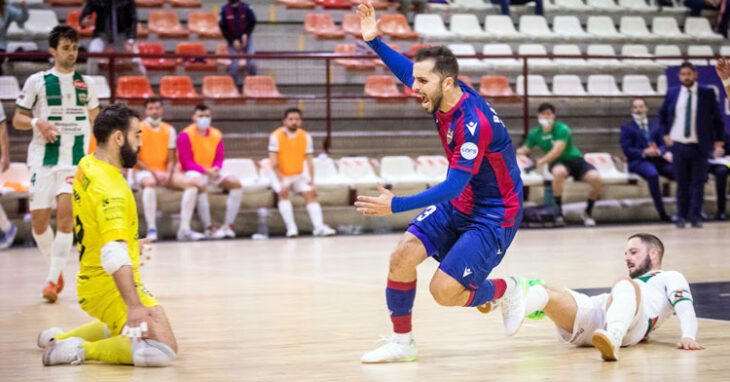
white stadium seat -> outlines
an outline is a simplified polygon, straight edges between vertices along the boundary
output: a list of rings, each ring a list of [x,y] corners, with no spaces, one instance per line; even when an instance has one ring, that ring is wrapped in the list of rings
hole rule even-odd
[[[428,180],[429,187],[445,181],[448,170],[449,163],[445,156],[436,155],[434,156],[419,156],[416,160],[416,171]]]
[[[661,95],[665,95],[667,90],[667,79],[666,75],[663,74],[658,76],[657,81],[657,94]]]
[[[325,156],[318,156],[313,159],[314,169],[314,184],[319,189],[328,189],[347,188],[350,183],[347,178],[340,175],[333,159]]]
[[[506,71],[520,69],[523,67],[522,61],[515,58],[487,58],[483,59],[484,63],[489,65],[493,69],[499,71]],[[514,54],[509,44],[485,44],[482,50],[482,54],[487,55],[501,55],[510,56]]]
[[[29,12],[29,17],[22,29],[14,21],[10,26],[8,30],[8,37],[13,38],[24,38],[28,36],[35,38],[47,38],[53,28],[58,25],[58,20],[56,14],[53,10],[41,9],[31,9]]]
[[[528,93],[532,96],[551,95],[550,91],[543,76],[541,75],[528,75],[527,82],[528,80]],[[518,75],[516,82],[516,91],[518,95],[524,95],[524,86],[523,88],[524,79],[523,75]]]
[[[712,28],[708,19],[703,17],[688,17],[685,19],[684,30],[685,34],[695,39],[699,38],[703,40],[716,41],[724,39],[722,35],[714,32]]]
[[[621,68],[625,65],[615,58],[589,58],[588,61],[589,65],[594,65],[604,70],[609,70],[619,68]],[[616,54],[614,50],[612,45],[606,44],[590,44],[587,49],[587,54],[595,56],[615,56]]]
[[[589,94],[593,95],[608,96],[618,96],[622,95],[621,91],[617,87],[615,79],[612,75],[590,75],[588,78],[588,84],[587,88]]]
[[[580,79],[577,75],[554,75],[552,85],[553,87],[553,95],[566,96],[574,96],[585,95],[587,94],[584,88]]]
[[[481,28],[477,16],[472,14],[453,14],[450,19],[450,30],[461,39],[476,41],[483,40],[487,40],[490,35]]]
[[[611,155],[608,153],[586,153],[583,158],[595,167],[599,173],[601,178],[601,182],[605,184],[623,184],[627,183],[634,178],[628,173],[620,171],[616,166]]]
[[[551,31],[544,16],[536,15],[524,15],[520,17],[519,26],[519,32],[530,38],[544,41],[557,39],[558,35]]]
[[[480,72],[484,71],[488,69],[488,65],[479,59],[475,58],[457,58],[458,65],[460,70],[464,70],[466,72]],[[449,44],[448,47],[456,56],[463,55],[477,55],[473,45],[469,44]]]
[[[516,30],[510,16],[502,15],[487,15],[485,18],[485,30],[496,39],[501,40],[519,40],[524,38],[524,36]]]
[[[587,5],[581,0],[555,0],[554,6],[559,10],[564,11],[568,13],[577,12],[587,12],[591,10],[591,7]]]
[[[455,7],[460,10],[467,11],[485,11],[490,9],[494,7],[491,3],[486,2],[482,0],[452,0],[452,7]]]
[[[640,12],[654,12],[657,10],[655,6],[653,7],[647,4],[646,0],[619,0],[619,6],[623,8],[627,11]]]
[[[676,19],[673,17],[654,17],[652,21],[652,32],[656,35],[661,36],[661,40],[680,41],[680,40],[684,41],[688,40],[690,37],[680,31]]]
[[[642,96],[652,96],[657,94],[652,87],[649,78],[645,75],[624,75],[622,81],[622,90],[625,95]]]
[[[616,4],[615,0],[588,0],[587,4],[593,9],[598,11],[605,12],[616,12],[623,11],[622,7]]]
[[[570,41],[586,41],[592,38],[592,36],[584,31],[580,23],[580,20],[575,16],[556,16],[553,20],[553,31],[561,38]]]
[[[609,41],[620,41],[624,39],[624,36],[619,33],[616,29],[612,19],[607,16],[589,16],[587,22],[587,32],[596,38]]]
[[[621,16],[619,31],[629,39],[639,41],[655,41],[660,37],[650,32],[645,22],[643,17],[635,16]]]
[[[646,45],[626,44],[622,46],[621,56],[650,57],[651,56]],[[623,62],[625,64],[637,67],[646,68],[660,68],[660,65],[650,59],[624,59]]]
[[[544,45],[540,44],[520,44],[518,52],[521,55],[547,55],[547,51]],[[528,67],[533,68],[545,70],[555,70],[557,67],[555,63],[549,58],[528,58]]]
[[[266,179],[261,177],[258,172],[254,160],[247,158],[233,158],[223,160],[222,172],[232,174],[238,178],[244,188],[244,192],[253,192],[266,190],[270,182]]]
[[[667,56],[671,57],[682,56],[680,49],[677,45],[656,45],[654,55],[657,57]],[[681,64],[682,60],[681,58],[663,59],[658,59],[658,58],[654,60],[659,64],[665,66],[677,66]]]
[[[18,51],[29,52],[38,51],[39,47],[37,43],[32,41],[8,41],[6,47],[7,53],[13,53]]]
[[[555,58],[553,59],[556,65],[560,68],[564,68],[569,71],[578,69],[585,68],[588,64],[586,60],[580,57],[574,58]],[[553,55],[564,55],[579,56],[582,54],[580,49],[577,45],[565,44],[553,45]]]
[[[5,100],[11,100],[15,101],[20,93],[20,87],[18,82],[15,76],[0,76],[0,99]]]
[[[339,173],[346,179],[357,189],[370,188],[374,188],[378,183],[382,183],[382,181],[375,173],[367,157],[343,157],[338,160]]]
[[[525,173],[524,169],[532,165],[533,164],[532,160],[528,157],[523,155],[517,155],[517,162],[521,172],[521,178],[524,186],[528,187],[531,186],[542,186],[544,183],[544,179],[537,171],[533,171],[529,173]]]
[[[440,15],[436,14],[416,14],[414,22],[414,30],[426,41],[443,41],[452,39],[457,36],[454,33],[447,30]]]
[[[109,99],[111,95],[111,91],[107,81],[106,77],[102,75],[95,75],[89,76],[94,82],[94,86],[95,86],[98,99]]]
[[[690,57],[704,56],[714,56],[714,52],[711,46],[707,45],[690,45],[687,50],[687,54],[690,58],[689,57],[689,61],[693,64],[697,66],[708,65],[708,59],[693,59]]]
[[[394,192],[397,190],[401,192],[406,189],[408,193],[412,193],[419,192],[427,188],[428,184],[428,179],[416,172],[415,163],[409,156],[386,156],[381,159],[380,176],[386,184],[392,185]]]

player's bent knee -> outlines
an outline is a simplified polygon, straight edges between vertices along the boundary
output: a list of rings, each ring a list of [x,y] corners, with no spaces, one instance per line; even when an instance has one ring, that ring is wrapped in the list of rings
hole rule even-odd
[[[465,289],[459,283],[452,279],[448,280],[434,276],[429,286],[429,289],[432,296],[437,303],[443,306],[451,306],[460,305],[457,300],[458,294]]]
[[[391,269],[407,267],[414,267],[421,263],[425,254],[425,250],[420,240],[412,234],[406,234],[400,240],[395,250],[391,255],[390,264]]]
[[[155,340],[147,339],[140,341],[133,341],[132,345],[133,361],[135,366],[142,367],[162,367],[169,366],[172,362],[176,355],[174,350],[166,344]]]

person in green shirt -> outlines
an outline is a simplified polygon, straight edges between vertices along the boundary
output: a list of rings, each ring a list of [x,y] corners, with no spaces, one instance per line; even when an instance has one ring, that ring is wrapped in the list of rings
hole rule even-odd
[[[538,121],[540,125],[531,129],[524,144],[517,151],[517,155],[528,155],[533,147],[538,146],[545,155],[540,158],[532,168],[524,169],[528,172],[547,164],[553,177],[552,186],[556,202],[562,211],[562,197],[565,179],[570,175],[577,181],[584,181],[589,185],[590,189],[587,202],[587,206],[583,214],[583,218],[585,226],[595,226],[595,221],[592,217],[592,212],[595,201],[599,199],[601,192],[601,178],[595,167],[586,161],[581,153],[573,143],[570,129],[565,123],[555,120],[555,109],[553,105],[548,103],[542,103],[538,109]]]

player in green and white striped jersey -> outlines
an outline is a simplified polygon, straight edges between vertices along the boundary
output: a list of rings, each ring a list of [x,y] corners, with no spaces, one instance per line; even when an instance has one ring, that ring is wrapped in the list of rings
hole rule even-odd
[[[54,68],[36,73],[28,78],[16,102],[16,112],[12,123],[17,130],[33,130],[33,135],[28,151],[28,163],[32,175],[29,200],[33,235],[41,252],[50,261],[50,270],[43,289],[43,297],[53,303],[63,288],[62,271],[69,257],[73,240],[73,224],[71,195],[73,179],[79,160],[87,154],[93,121],[98,113],[99,102],[91,79],[75,71],[75,65],[78,54],[78,33],[66,24],[54,28],[49,36],[49,51],[54,58]],[[57,232],[55,236],[49,225],[51,212],[54,202],[57,207]]]

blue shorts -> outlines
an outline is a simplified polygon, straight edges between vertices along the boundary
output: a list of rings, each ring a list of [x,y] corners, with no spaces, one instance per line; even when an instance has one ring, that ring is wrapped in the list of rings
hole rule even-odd
[[[479,221],[456,210],[449,201],[440,204],[428,207],[412,221],[408,231],[417,237],[423,243],[428,255],[440,262],[440,269],[458,281],[466,288],[470,290],[475,290],[484,282],[492,269],[498,265],[502,260],[517,231],[517,225],[510,227],[502,227],[499,222]]]

